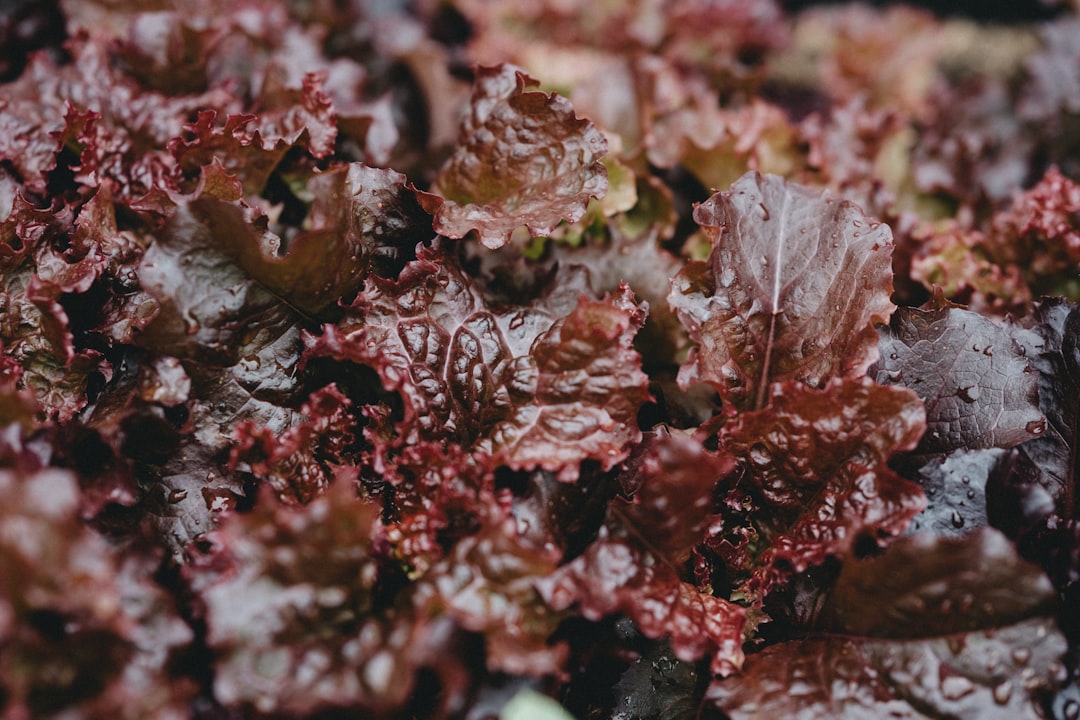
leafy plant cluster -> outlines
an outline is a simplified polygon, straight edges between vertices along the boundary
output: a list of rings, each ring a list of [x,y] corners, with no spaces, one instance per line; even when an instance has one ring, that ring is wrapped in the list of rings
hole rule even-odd
[[[1080,17],[1063,5],[1041,26],[988,27],[904,7],[833,6],[787,14],[774,0],[295,2],[172,3],[67,0],[13,5],[0,23],[0,671],[0,718],[498,718],[614,718],[1080,718]]]

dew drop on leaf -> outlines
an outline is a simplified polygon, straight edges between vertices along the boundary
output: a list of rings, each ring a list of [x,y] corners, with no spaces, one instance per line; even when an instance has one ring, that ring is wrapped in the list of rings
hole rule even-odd
[[[769,465],[771,461],[771,456],[766,446],[761,443],[756,443],[751,446],[749,453],[750,460],[756,465],[763,467]]]
[[[957,394],[960,399],[968,403],[972,403],[979,399],[980,393],[978,386],[972,386],[968,387],[962,387],[958,389]]]
[[[941,689],[943,697],[947,700],[952,701],[958,700],[974,692],[975,688],[974,684],[965,677],[957,675],[953,675],[942,678],[941,683]]]
[[[965,523],[964,519],[959,512],[954,510],[951,516],[950,520],[953,527],[959,529],[963,527]]]
[[[1040,420],[1028,422],[1025,426],[1025,430],[1030,433],[1038,435],[1045,431],[1046,423],[1045,419],[1040,419]]]
[[[995,686],[992,690],[992,696],[995,702],[1001,705],[1004,705],[1008,703],[1012,694],[1012,682],[1007,680]]]

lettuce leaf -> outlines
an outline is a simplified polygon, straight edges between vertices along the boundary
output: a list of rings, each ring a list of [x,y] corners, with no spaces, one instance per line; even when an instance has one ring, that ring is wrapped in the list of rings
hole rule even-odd
[[[514,230],[524,225],[533,236],[547,236],[561,220],[575,222],[583,216],[589,198],[601,197],[607,192],[607,173],[600,159],[608,148],[602,133],[588,120],[577,118],[566,98],[525,89],[538,83],[518,67],[507,65],[477,68],[469,112],[462,123],[454,152],[440,169],[432,192],[417,192],[420,202],[434,217],[434,229],[441,235],[460,239],[475,229],[484,246],[495,249],[507,244]]]
[[[694,348],[680,370],[680,385],[709,382],[737,409],[761,409],[766,405],[771,384],[794,379],[819,388],[831,377],[860,376],[876,358],[876,323],[885,322],[895,307],[888,298],[892,288],[890,257],[892,245],[889,228],[866,217],[855,205],[791,184],[781,178],[751,173],[738,180],[729,191],[718,193],[694,210],[694,219],[707,230],[712,243],[708,262],[691,261],[673,281],[669,301],[698,347]]]

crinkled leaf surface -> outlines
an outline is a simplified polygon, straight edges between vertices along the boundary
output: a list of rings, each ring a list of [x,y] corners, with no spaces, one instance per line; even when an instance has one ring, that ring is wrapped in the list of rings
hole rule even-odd
[[[901,539],[879,558],[846,562],[826,610],[830,634],[774,645],[749,657],[739,681],[714,682],[707,696],[732,718],[740,719],[766,715],[807,718],[854,718],[1041,717],[1037,700],[1065,671],[1060,659],[1067,645],[1049,615],[1055,602],[1053,588],[1039,570],[1019,559],[1010,543],[996,531],[984,530],[951,541],[924,535]]]
[[[709,234],[713,247],[707,262],[690,262],[673,281],[669,301],[697,344],[680,371],[680,383],[687,386],[698,380],[712,384],[738,409],[759,409],[765,405],[771,383],[795,379],[819,387],[831,377],[860,374],[875,360],[876,342],[874,323],[885,322],[895,307],[890,300],[892,235],[887,227],[865,216],[854,204],[792,184],[776,176],[750,173],[694,210],[694,218]]]
[[[336,326],[326,326],[323,336],[310,339],[310,353],[361,362],[377,369],[387,389],[400,391],[407,402],[407,417],[401,433],[419,438],[455,441],[497,457],[513,468],[541,468],[575,474],[578,462],[590,457],[609,467],[626,456],[626,445],[641,437],[635,421],[637,409],[648,397],[647,382],[631,340],[645,318],[624,285],[615,296],[600,301],[555,287],[527,307],[492,307],[452,258],[437,250],[425,250],[393,281],[372,277],[348,315]]]
[[[439,234],[458,239],[475,230],[484,246],[497,248],[507,244],[514,229],[525,226],[533,236],[545,236],[563,220],[576,221],[584,214],[589,198],[603,196],[607,189],[607,173],[600,159],[608,148],[603,135],[590,121],[577,118],[566,98],[526,89],[537,82],[520,69],[507,64],[478,68],[468,114],[462,124],[457,147],[439,172],[433,192],[417,194],[422,205],[435,216],[434,227]]]
[[[611,222],[607,227],[608,239],[602,243],[596,241],[579,247],[559,244],[551,248],[550,255],[557,262],[578,264],[589,268],[592,282],[600,292],[614,292],[624,281],[634,289],[635,295],[648,303],[649,315],[638,337],[638,348],[643,353],[645,365],[665,365],[672,362],[687,341],[685,331],[666,301],[670,280],[681,267],[681,262],[661,246],[662,218],[642,218],[649,224],[637,234],[633,234]]]
[[[250,420],[242,420],[236,427],[234,438],[237,442],[230,455],[230,467],[243,466],[261,481],[272,486],[280,499],[303,503],[308,502],[325,490],[330,480],[327,466],[343,464],[345,451],[354,440],[352,431],[355,421],[348,411],[350,402],[332,385],[313,393],[300,410],[300,420],[281,434],[270,428],[259,426]]]
[[[559,672],[569,650],[564,642],[548,642],[564,615],[543,602],[535,584],[555,570],[559,553],[554,548],[537,546],[521,535],[513,518],[486,522],[479,532],[459,542],[441,564],[434,566],[418,588],[415,601],[422,603],[430,589],[435,594],[434,607],[425,611],[445,613],[461,627],[484,636],[487,666],[491,671],[511,674],[540,676]]]
[[[617,703],[611,720],[687,720],[698,717],[709,717],[700,714],[702,710],[697,688],[700,676],[694,664],[680,661],[665,645],[658,644],[646,654],[639,657],[621,677],[614,690]]]
[[[272,104],[281,102],[281,109],[261,107],[259,113],[232,114],[226,117],[221,128],[215,125],[216,111],[201,110],[196,121],[185,126],[185,134],[170,140],[169,148],[181,171],[194,175],[200,167],[216,159],[222,162],[229,171],[239,177],[246,192],[257,194],[265,188],[271,174],[290,150],[296,147],[304,147],[317,157],[324,157],[333,151],[337,130],[332,104],[321,88],[319,79],[314,75],[304,77],[303,89],[281,93],[288,96],[271,99]]]
[[[721,525],[712,529],[715,538],[736,533],[740,527],[750,528],[760,547],[757,558],[729,554],[729,567],[737,573],[751,573],[748,587],[754,593],[767,593],[775,584],[829,557],[846,555],[861,538],[879,542],[902,533],[910,521],[926,504],[920,487],[898,475],[885,464],[894,454],[914,448],[925,426],[923,407],[913,392],[880,386],[866,378],[852,379],[837,378],[819,390],[794,382],[775,384],[766,409],[742,414],[720,434],[723,447],[740,461],[745,479],[736,492],[743,497],[750,491],[749,505],[724,516]]]
[[[296,508],[263,503],[252,514],[231,516],[214,536],[220,554],[203,561],[217,565],[217,579],[210,572],[195,578],[202,602],[206,605],[207,642],[222,657],[215,678],[215,694],[224,701],[253,703],[263,711],[306,712],[362,698],[373,690],[365,685],[364,666],[379,662],[377,632],[361,633],[373,606],[373,589],[378,579],[378,558],[375,548],[380,536],[377,506],[357,498],[351,483],[339,482],[307,506]],[[404,654],[394,653],[381,661],[404,662]],[[408,688],[407,675],[398,678]]]
[[[244,495],[243,480],[227,470],[234,429],[241,421],[250,421],[277,436],[296,422],[300,380],[296,368],[301,349],[299,317],[289,306],[244,271],[229,253],[213,220],[222,213],[233,219],[244,216],[245,207],[213,196],[207,191],[205,196],[177,205],[158,240],[144,254],[139,266],[141,285],[159,303],[160,311],[139,337],[140,345],[180,358],[191,380],[192,399],[187,408],[189,415],[177,453],[166,456],[148,491],[146,507],[172,551],[182,555],[191,541],[211,529],[218,516]],[[236,231],[252,236],[256,226],[245,225]]]
[[[658,433],[650,437],[643,456],[634,459],[635,470],[626,481],[633,490],[631,501],[613,500],[598,538],[578,557],[537,583],[548,603],[559,609],[574,607],[587,618],[597,620],[614,612],[628,615],[648,638],[667,638],[673,651],[680,659],[691,661],[708,655],[713,673],[728,674],[742,663],[741,639],[746,618],[745,609],[701,590],[680,577],[680,566],[704,531],[714,486],[733,467],[730,458],[707,453],[691,437]]]
[[[904,386],[914,390],[926,404],[927,430],[917,452],[924,454],[946,453],[955,449],[1008,448],[1037,437],[1047,429],[1045,419],[1038,406],[1038,380],[1023,349],[1005,328],[978,314],[955,307],[934,309],[903,308],[895,314],[890,330],[882,330],[881,357],[871,373],[879,382]]]
[[[109,367],[98,351],[76,348],[67,311],[59,301],[62,295],[85,293],[106,268],[101,245],[75,231],[75,243],[67,237],[78,225],[73,222],[74,208],[62,205],[56,211],[36,209],[22,197],[16,197],[8,217],[0,225],[0,334],[3,353],[21,369],[13,379],[18,388],[29,392],[39,400],[43,414],[67,422],[87,404],[87,383],[92,374],[109,375]],[[86,216],[93,215],[92,200],[84,206]]]

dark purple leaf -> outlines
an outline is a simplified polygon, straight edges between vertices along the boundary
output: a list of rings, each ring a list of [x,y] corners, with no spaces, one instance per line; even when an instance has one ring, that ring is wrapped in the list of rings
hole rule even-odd
[[[988,524],[987,509],[987,481],[1007,451],[996,449],[959,450],[943,455],[934,455],[919,466],[912,477],[919,482],[927,498],[927,508],[913,520],[909,530],[914,533],[926,531],[940,536],[959,535]]]
[[[828,601],[825,624],[830,629],[860,636],[882,638],[923,638],[1011,625],[1023,620],[1052,612],[1055,605],[1055,593],[1052,585],[1039,568],[1021,559],[1010,542],[999,531],[984,528],[959,538],[941,538],[925,533],[910,536],[898,541],[883,555],[863,560],[849,560],[845,565]]]
[[[1053,497],[1063,518],[1078,517],[1080,490],[1078,432],[1080,428],[1080,307],[1058,300],[1046,300],[1036,308],[1033,329],[1040,341],[1029,348],[1029,356],[1038,373],[1039,404],[1047,419],[1046,430],[1040,438],[1022,444],[1016,450],[1035,472],[1035,482]]]
[[[673,281],[669,301],[697,344],[680,371],[680,383],[709,382],[738,409],[759,409],[765,406],[771,384],[795,379],[820,388],[830,377],[859,375],[875,360],[876,340],[875,323],[885,322],[894,308],[888,297],[892,288],[890,263],[892,243],[889,228],[868,218],[852,203],[814,192],[775,177],[751,173],[736,182],[729,191],[716,194],[694,210],[695,220],[707,230],[713,242],[709,262],[691,262]]]
[[[1065,641],[1049,616],[1055,599],[1051,585],[1038,569],[1020,560],[1009,542],[996,531],[983,530],[953,541],[918,535],[898,541],[883,556],[863,561],[847,561],[826,609],[831,634],[773,645],[748,657],[743,675],[712,684],[707,696],[735,720],[763,715],[808,718],[942,717],[1037,718],[1039,697],[1062,679]]]
[[[960,449],[1009,448],[1041,435],[1046,430],[1046,421],[1038,406],[1037,376],[1033,373],[1023,349],[1005,328],[978,314],[955,307],[928,309],[904,308],[897,312],[890,329],[882,332],[880,348],[881,358],[870,372],[879,382],[903,386],[914,390],[926,405],[927,431],[917,450],[918,454],[938,454]]]
[[[545,236],[564,220],[574,222],[583,216],[589,199],[603,196],[607,189],[606,169],[599,161],[608,148],[603,135],[590,121],[577,118],[566,98],[525,89],[538,83],[523,71],[510,65],[478,68],[469,113],[462,124],[456,149],[440,170],[432,193],[417,193],[422,205],[435,216],[434,227],[439,234],[460,239],[475,229],[484,245],[492,249],[505,246],[514,230],[524,225],[533,236]]]

